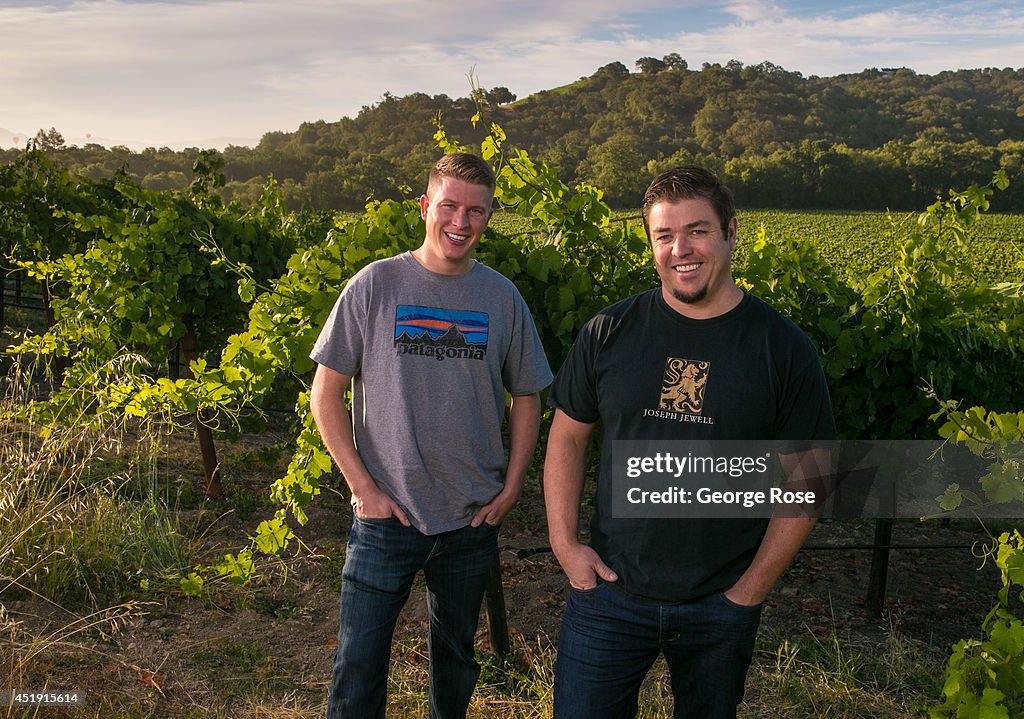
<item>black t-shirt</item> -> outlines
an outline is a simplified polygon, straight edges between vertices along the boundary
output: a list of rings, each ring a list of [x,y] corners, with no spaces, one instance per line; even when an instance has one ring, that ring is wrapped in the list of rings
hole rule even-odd
[[[591,545],[620,578],[616,586],[631,594],[660,601],[685,601],[730,587],[751,563],[767,525],[767,519],[624,519],[611,517],[611,487],[612,441],[619,439],[670,440],[828,440],[836,435],[826,383],[815,348],[798,327],[761,300],[747,293],[735,308],[718,317],[697,321],[673,311],[656,288],[611,305],[585,325],[551,388],[548,403],[579,422],[603,424],[603,441],[596,507],[591,526]]]

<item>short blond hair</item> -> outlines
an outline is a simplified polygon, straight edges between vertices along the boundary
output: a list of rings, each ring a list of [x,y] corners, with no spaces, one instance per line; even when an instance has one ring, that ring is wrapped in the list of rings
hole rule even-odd
[[[495,175],[490,165],[481,158],[467,153],[451,153],[441,156],[434,165],[429,174],[427,186],[427,195],[431,192],[435,185],[444,177],[452,177],[459,180],[486,187],[493,193],[496,185]]]

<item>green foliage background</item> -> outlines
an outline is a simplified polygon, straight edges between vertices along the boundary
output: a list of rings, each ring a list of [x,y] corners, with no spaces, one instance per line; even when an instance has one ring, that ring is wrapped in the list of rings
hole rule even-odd
[[[415,200],[373,200],[362,214],[334,218],[286,212],[280,190],[267,185],[258,204],[225,203],[216,192],[224,180],[218,155],[199,154],[187,189],[161,192],[148,191],[123,172],[101,182],[74,176],[35,150],[0,168],[0,225],[7,268],[26,273],[47,289],[53,315],[46,334],[27,337],[9,352],[59,359],[70,367],[61,386],[48,397],[28,402],[24,412],[38,418],[144,428],[147,422],[173,423],[204,410],[229,419],[257,410],[271,389],[286,388],[296,405],[295,446],[287,472],[273,485],[272,496],[283,508],[254,529],[250,545],[211,567],[199,566],[180,579],[180,590],[199,594],[211,575],[245,583],[255,569],[254,555],[281,553],[294,541],[288,514],[301,523],[333,466],[308,413],[309,351],[345,281],[368,263],[419,246],[424,232]],[[997,169],[987,183],[948,193],[921,213],[889,216],[885,228],[854,244],[857,216],[847,229],[831,226],[822,250],[796,233],[776,236],[763,225],[755,231],[737,265],[738,282],[792,318],[816,343],[829,381],[840,435],[849,438],[913,439],[936,436],[935,415],[938,400],[957,399],[1004,413],[1019,412],[1024,378],[1024,264],[1014,231],[998,251],[981,251],[971,236],[991,201],[1010,186],[1006,172]],[[583,182],[569,187],[555,169],[510,146],[501,127],[472,116],[477,152],[496,167],[496,200],[519,221],[491,231],[476,256],[514,280],[532,310],[553,367],[559,366],[581,325],[607,304],[655,285],[642,226],[635,220],[614,217],[600,188]],[[159,355],[187,335],[189,326],[202,327],[206,351],[190,366],[191,377],[172,377]],[[1007,692],[960,683],[956,695],[990,712],[959,716],[994,716]],[[439,126],[432,140],[444,151],[465,149]]]

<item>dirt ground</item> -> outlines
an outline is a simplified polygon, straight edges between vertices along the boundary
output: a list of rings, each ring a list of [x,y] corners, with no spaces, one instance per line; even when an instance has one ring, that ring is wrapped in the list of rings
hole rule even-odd
[[[335,640],[339,575],[351,512],[340,497],[327,495],[311,509],[309,522],[297,532],[313,555],[304,554],[287,562],[287,572],[271,566],[257,588],[246,592],[229,587],[215,593],[211,603],[174,595],[141,607],[138,616],[117,631],[93,631],[68,639],[63,658],[40,659],[33,673],[53,686],[75,687],[150,705],[154,716],[188,716],[188,707],[203,707],[223,698],[232,674],[264,677],[263,689],[288,688],[288,702],[307,707],[323,704]],[[977,635],[983,617],[994,602],[999,576],[990,561],[984,568],[969,546],[984,539],[979,527],[961,522],[946,528],[939,523],[898,522],[893,530],[893,544],[955,546],[959,548],[894,550],[890,556],[883,617],[869,617],[866,605],[871,552],[860,549],[824,549],[828,546],[871,544],[873,522],[823,521],[815,529],[808,542],[766,603],[761,634],[796,640],[807,635],[876,638],[894,631],[942,649],[961,637]],[[533,644],[554,643],[568,587],[547,546],[540,489],[534,481],[505,523],[500,540],[508,623],[518,640]],[[243,520],[231,513],[216,520],[207,536],[209,552],[237,551],[246,533],[273,510],[264,506]],[[405,652],[425,652],[425,602],[422,588],[414,590],[395,634]],[[66,615],[37,601],[7,602],[6,617],[38,636],[67,619]],[[488,645],[482,620],[479,642]],[[206,510],[204,516],[213,519],[219,512]]]

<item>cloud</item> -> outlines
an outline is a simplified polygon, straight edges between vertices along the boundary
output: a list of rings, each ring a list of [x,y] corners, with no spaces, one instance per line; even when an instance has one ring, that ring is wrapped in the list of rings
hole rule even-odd
[[[824,12],[806,16],[780,10],[774,3],[742,2],[728,5],[738,21],[715,29],[698,37],[678,37],[674,39],[692,43],[696,50],[721,59],[729,52],[740,52],[731,56],[750,62],[765,60],[808,74],[829,75],[859,71],[867,67],[908,66],[919,72],[936,73],[942,70],[1008,66],[1024,55],[1024,17],[1018,8],[1007,8],[1004,4],[984,2],[975,4],[970,14],[964,13],[962,4],[906,4],[853,13],[849,10],[827,8]]]
[[[721,5],[700,1],[637,0],[624,9],[622,0],[523,0],[507,10],[488,0],[443,1],[439,0],[254,1],[214,0],[207,2],[76,0],[40,5],[0,1],[0,127],[28,134],[53,125],[69,136],[92,134],[180,146],[218,135],[257,138],[266,130],[294,130],[302,120],[336,120],[378,100],[386,90],[398,96],[416,91],[464,97],[469,90],[466,74],[474,66],[484,87],[504,85],[520,96],[573,81],[614,60],[631,66],[637,57],[678,52],[694,66],[736,58],[748,64],[767,60],[805,74],[828,75],[876,66],[909,66],[924,73],[959,67],[1004,66],[1024,54],[1024,19],[1019,11],[988,1],[972,7],[971,15],[952,5],[864,5],[816,10],[805,3],[739,1]]]
[[[487,66],[489,87],[498,83],[498,67],[521,65],[510,77],[532,79],[525,93],[548,85],[552,78],[575,79],[575,73],[595,70],[593,49],[580,42],[581,16],[596,24],[612,20],[618,10],[611,0],[549,4],[528,0],[503,18],[489,1],[473,0],[460,4],[382,0],[336,3],[301,0],[284,5],[274,2],[221,0],[205,3],[100,1],[0,8],[0,63],[4,96],[18,99],[0,120],[17,127],[56,124],[74,131],[122,134],[150,126],[149,135],[170,136],[212,132],[214,118],[231,112],[230,126],[219,131],[257,135],[271,128],[294,128],[301,120],[335,119],[377,99],[385,91],[469,94],[465,75],[472,66]],[[536,67],[532,58],[541,50],[561,47],[562,62]]]
[[[974,7],[971,14],[963,14],[961,6],[930,4],[927,9],[906,4],[884,9],[862,8],[857,12],[826,7],[820,12],[800,13],[782,10],[774,3],[740,2],[721,7],[731,15],[728,21],[686,32],[648,34],[638,55],[660,56],[668,52],[678,52],[695,68],[703,62],[724,63],[733,58],[750,65],[766,60],[803,74],[825,76],[858,72],[869,67],[909,67],[919,72],[933,74],[946,70],[1010,66],[1024,56],[1024,18],[1020,10],[989,2]]]

